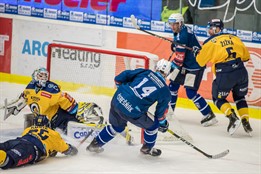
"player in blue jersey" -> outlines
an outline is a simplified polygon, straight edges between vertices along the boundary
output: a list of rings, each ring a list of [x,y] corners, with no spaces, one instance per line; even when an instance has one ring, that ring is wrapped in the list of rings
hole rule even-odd
[[[195,105],[201,113],[202,113],[203,117],[201,121],[201,124],[206,127],[217,123],[218,122],[215,116],[210,107],[202,96],[198,92],[199,87],[201,82],[205,67],[201,67],[197,62],[193,53],[193,52],[179,45],[175,45],[174,42],[171,46],[171,50],[176,53],[176,57],[174,59],[172,63],[174,70],[170,76],[170,82],[169,86],[171,93],[172,98],[170,104],[173,110],[175,109],[178,95],[178,90],[182,84],[185,88],[187,96]],[[201,47],[195,35],[190,28],[184,25],[184,19],[182,15],[178,13],[170,15],[168,22],[174,34],[174,41],[184,45],[191,48],[194,46]]]
[[[115,81],[118,88],[112,99],[109,117],[109,123],[112,125],[107,125],[90,144],[86,149],[92,152],[102,152],[103,150],[102,146],[115,137],[116,133],[121,133],[129,122],[141,128],[145,129],[144,134],[144,143],[140,151],[144,154],[148,154],[154,156],[158,156],[162,153],[160,149],[153,148],[157,137],[158,130],[162,132],[166,132],[169,125],[166,119],[166,115],[171,96],[169,89],[165,81],[165,77],[169,74],[171,67],[171,63],[163,59],[157,63],[156,72],[146,69],[126,70],[115,77]],[[154,118],[150,118],[147,113],[150,106],[152,106],[156,101],[157,103]]]

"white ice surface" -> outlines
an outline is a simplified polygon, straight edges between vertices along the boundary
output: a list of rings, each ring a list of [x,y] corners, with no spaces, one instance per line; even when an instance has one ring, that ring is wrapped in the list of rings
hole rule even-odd
[[[155,147],[162,149],[162,155],[159,157],[143,156],[139,152],[141,145],[127,146],[122,138],[117,137],[113,140],[104,146],[105,152],[98,154],[87,152],[85,149],[89,141],[80,146],[78,155],[73,157],[67,157],[60,154],[54,158],[50,158],[34,165],[30,165],[14,169],[2,170],[0,168],[0,173],[7,174],[13,173],[18,174],[65,174],[69,173],[76,174],[101,174],[106,173],[115,174],[119,173],[146,174],[153,174],[157,173],[166,174],[170,173],[177,174],[215,174],[219,173],[224,174],[261,174],[261,154],[260,150],[261,146],[260,137],[261,120],[250,119],[253,130],[253,137],[249,137],[244,131],[242,125],[233,136],[229,136],[226,131],[229,120],[222,115],[217,115],[219,122],[216,126],[208,127],[202,127],[199,123],[201,119],[201,114],[197,111],[177,108],[175,114],[186,131],[192,136],[193,140],[192,144],[207,153],[213,155],[229,149],[230,153],[226,156],[220,159],[209,159],[194,149],[182,142],[178,143],[158,144]],[[3,110],[0,110],[0,143],[10,138],[14,138],[22,132],[23,124],[23,114],[29,112],[29,108],[26,107],[18,116],[12,116],[3,122]],[[0,83],[0,104],[3,104],[4,98],[13,99],[22,91],[25,86],[21,85],[5,83]],[[110,98],[102,96],[87,96],[74,93],[69,93],[78,100],[87,101],[94,101],[103,108],[105,115],[109,114]],[[68,138],[67,140],[74,145],[78,145],[78,142]]]

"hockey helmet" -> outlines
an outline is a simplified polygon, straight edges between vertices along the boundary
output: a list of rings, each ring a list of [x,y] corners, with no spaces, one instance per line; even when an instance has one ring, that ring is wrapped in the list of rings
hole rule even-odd
[[[50,123],[49,125],[49,121],[47,117],[48,116],[42,115],[37,115],[33,120],[33,125],[36,126],[44,126],[49,127]]]
[[[156,68],[156,71],[160,72],[166,76],[170,73],[171,69],[171,62],[168,61],[164,59],[162,59],[158,61],[155,70]]]
[[[49,77],[49,73],[46,68],[41,67],[35,70],[34,71],[32,75],[32,78],[34,82],[35,83],[41,87],[45,87]]]
[[[183,18],[182,14],[178,13],[174,13],[170,15],[168,19],[168,23],[177,23],[181,24],[181,22],[184,22],[184,18]]]
[[[224,24],[222,20],[220,19],[212,19],[212,20],[208,22],[207,28],[210,29],[212,27],[218,27],[222,30],[224,28]]]

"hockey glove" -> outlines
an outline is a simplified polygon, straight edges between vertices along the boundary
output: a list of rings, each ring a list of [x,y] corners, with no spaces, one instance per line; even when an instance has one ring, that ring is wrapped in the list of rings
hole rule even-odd
[[[192,51],[195,58],[200,51],[200,48],[198,46],[193,46],[192,49]]]
[[[172,42],[170,49],[171,47],[171,51],[174,52],[176,51],[176,45],[173,43]]]
[[[180,67],[177,65],[173,62],[171,62],[171,73],[174,69],[178,69]]]
[[[70,144],[69,145],[68,151],[67,149],[65,152],[62,153],[66,155],[72,156],[76,155],[78,152],[77,148]]]
[[[49,157],[55,157],[57,155],[57,151],[52,151],[49,153]]]
[[[163,133],[164,133],[168,130],[169,124],[167,120],[166,119],[161,121],[160,120],[159,125],[160,125],[158,129],[158,131],[162,132]]]

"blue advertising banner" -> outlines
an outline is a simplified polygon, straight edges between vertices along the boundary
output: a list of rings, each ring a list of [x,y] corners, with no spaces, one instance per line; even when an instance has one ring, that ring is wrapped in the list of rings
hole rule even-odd
[[[137,23],[142,29],[163,32],[172,32],[168,24],[168,23],[161,21],[161,16],[163,5],[163,0],[0,0],[0,13],[16,14],[21,15],[52,19],[94,24],[105,25],[120,27],[133,28],[130,17],[133,13],[137,19]],[[234,34],[240,37],[244,41],[261,43],[261,39],[260,32],[256,32],[240,30],[224,29],[224,33]],[[198,36],[207,36],[206,26],[190,25],[190,26]]]

